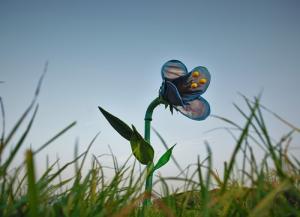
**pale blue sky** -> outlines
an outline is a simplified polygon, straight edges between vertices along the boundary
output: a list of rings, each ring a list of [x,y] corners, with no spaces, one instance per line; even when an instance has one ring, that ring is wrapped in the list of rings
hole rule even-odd
[[[100,105],[127,122],[135,124],[141,133],[143,132],[143,117],[147,106],[157,95],[161,83],[160,68],[168,59],[178,59],[185,63],[189,70],[199,65],[206,66],[212,74],[211,85],[203,96],[210,103],[212,113],[227,117],[241,123],[241,117],[231,104],[235,102],[241,105],[242,101],[236,92],[240,92],[250,97],[255,96],[263,89],[262,103],[296,125],[300,126],[299,107],[300,57],[300,4],[299,0],[211,1],[100,1],[30,1],[0,0],[0,79],[6,83],[0,83],[0,94],[4,101],[7,115],[7,126],[9,130],[30,101],[45,61],[49,60],[49,69],[45,79],[39,99],[40,109],[30,137],[27,141],[27,146],[37,147],[73,120],[78,120],[78,125],[50,147],[43,151],[39,157],[43,164],[46,152],[55,161],[57,152],[64,162],[73,158],[74,140],[79,137],[81,151],[85,149],[92,138],[97,132],[102,131],[92,150],[95,155],[109,152],[106,144],[110,144],[114,152],[122,162],[129,154],[131,149],[128,143],[116,133],[99,113],[97,106]],[[184,165],[195,162],[198,154],[204,159],[205,153],[204,139],[210,143],[214,153],[214,164],[219,169],[233,150],[233,142],[227,132],[215,131],[206,135],[206,131],[226,124],[211,118],[201,122],[192,121],[178,113],[172,116],[162,108],[158,108],[154,113],[153,125],[163,136],[170,145],[177,143],[174,153],[175,157]],[[277,138],[288,130],[273,118],[267,115],[272,135]],[[153,145],[160,155],[165,149],[153,135]],[[163,171],[170,175],[178,172],[171,163]]]

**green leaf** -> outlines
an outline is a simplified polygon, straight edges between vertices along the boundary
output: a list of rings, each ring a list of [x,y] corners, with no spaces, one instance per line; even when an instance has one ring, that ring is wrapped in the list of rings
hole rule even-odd
[[[143,138],[137,131],[135,127],[132,124],[133,132],[130,142],[132,151],[133,154],[140,163],[143,164],[147,165],[147,164],[152,162],[153,160],[154,155],[154,151],[151,145],[146,141]]]
[[[133,132],[131,128],[128,125],[118,118],[114,116],[99,106],[100,107],[98,107],[101,112],[105,117],[114,129],[123,137],[129,141],[130,141],[133,134]]]
[[[156,170],[162,167],[163,166],[169,161],[172,154],[172,151],[176,144],[174,145],[165,152],[160,158],[157,163],[154,167],[154,170]]]

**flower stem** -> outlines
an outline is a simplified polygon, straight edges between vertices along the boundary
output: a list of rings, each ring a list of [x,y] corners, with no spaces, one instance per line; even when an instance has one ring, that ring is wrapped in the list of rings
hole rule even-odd
[[[146,141],[150,144],[150,133],[151,127],[152,115],[154,110],[159,104],[163,103],[163,100],[159,97],[158,97],[152,101],[149,105],[146,111],[145,118],[145,132],[144,137]],[[152,185],[153,173],[152,169],[154,165],[153,166],[153,162],[152,162],[147,165],[147,175],[145,187],[145,192],[148,197],[144,200],[143,207],[148,206],[151,202]]]

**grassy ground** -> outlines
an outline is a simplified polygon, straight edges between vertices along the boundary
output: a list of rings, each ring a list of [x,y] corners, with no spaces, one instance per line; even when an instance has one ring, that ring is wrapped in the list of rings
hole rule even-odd
[[[239,130],[239,135],[236,139],[236,144],[232,154],[224,166],[224,174],[221,178],[212,167],[212,153],[207,145],[207,158],[203,161],[197,160],[192,174],[183,178],[177,177],[161,178],[155,183],[163,188],[162,195],[152,194],[152,205],[142,210],[141,205],[143,200],[147,195],[143,195],[143,187],[145,176],[145,170],[140,174],[135,173],[135,165],[128,165],[118,166],[115,160],[114,175],[110,180],[105,178],[103,167],[97,158],[93,159],[91,168],[83,176],[82,169],[90,147],[83,153],[75,157],[73,161],[57,168],[59,162],[55,162],[47,168],[39,178],[36,177],[36,169],[35,156],[74,125],[76,123],[72,123],[36,150],[27,150],[24,159],[24,163],[17,167],[11,169],[11,164],[30,130],[37,111],[36,96],[33,101],[11,131],[6,136],[3,131],[0,142],[0,217],[27,216],[33,217],[70,216],[78,217],[127,216],[193,216],[197,217],[220,216],[249,216],[253,217],[274,216],[300,216],[300,194],[299,190],[300,166],[299,158],[292,156],[287,150],[294,133],[299,133],[299,129],[292,126],[286,121],[275,115],[279,120],[290,126],[290,132],[282,137],[280,141],[274,142],[268,132],[262,113],[263,108],[255,98],[252,102],[244,98],[249,110],[243,111],[236,107],[245,120],[244,126],[240,126],[227,119],[218,117],[233,127]],[[169,180],[176,180],[185,184],[185,188],[177,192],[170,192]],[[251,145],[259,145],[264,153],[264,158],[258,163]],[[75,166],[75,172],[73,177],[69,179],[61,179],[65,168]],[[19,134],[21,124],[26,124],[25,120],[31,114],[31,118],[24,132]],[[11,149],[10,155],[4,159],[3,152],[7,148]],[[242,162],[237,166],[237,157],[242,157]],[[3,106],[1,100],[1,107],[3,112]],[[20,137],[16,138],[17,132]]]

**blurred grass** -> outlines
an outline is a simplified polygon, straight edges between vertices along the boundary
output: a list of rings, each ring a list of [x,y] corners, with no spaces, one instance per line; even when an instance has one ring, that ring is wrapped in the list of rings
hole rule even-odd
[[[36,155],[74,126],[75,122],[71,123],[35,150],[28,149],[25,154],[24,163],[11,169],[11,163],[20,149],[28,135],[38,110],[36,100],[40,87],[43,74],[32,102],[9,133],[5,135],[5,115],[3,103],[1,98],[2,129],[0,144],[0,217],[28,216],[33,217],[41,216],[45,217],[64,216],[89,217],[116,216],[193,216],[197,217],[222,216],[247,216],[251,217],[278,216],[300,216],[300,194],[299,190],[300,168],[300,162],[298,157],[292,155],[288,150],[294,133],[298,133],[299,129],[290,124],[276,114],[275,117],[287,124],[290,129],[289,134],[284,134],[280,140],[275,142],[272,140],[264,119],[262,109],[267,109],[261,106],[259,97],[251,101],[244,97],[248,110],[243,112],[239,106],[235,107],[245,121],[244,126],[240,126],[232,121],[222,117],[215,116],[239,131],[239,135],[235,140],[235,147],[228,161],[224,163],[224,174],[221,178],[215,171],[212,165],[213,154],[207,144],[207,157],[201,161],[199,157],[195,163],[184,170],[176,160],[174,155],[172,159],[181,172],[181,176],[167,177],[160,177],[153,185],[161,185],[161,192],[152,195],[152,205],[142,213],[141,206],[143,200],[146,196],[143,192],[143,186],[145,179],[145,171],[136,174],[136,165],[128,165],[128,161],[120,166],[116,158],[112,153],[114,175],[110,178],[106,178],[104,171],[105,167],[101,164],[98,157],[93,156],[91,167],[88,171],[82,171],[88,153],[98,134],[93,138],[85,152],[79,155],[76,147],[74,160],[63,165],[59,165],[58,160],[52,164],[48,163],[47,169],[37,178],[36,173],[36,165],[34,161]],[[172,193],[168,183],[171,179],[183,183],[184,188]],[[62,175],[65,169],[74,165],[75,171],[72,177],[64,180]],[[260,146],[264,156],[259,162],[253,150],[253,145]],[[21,126],[29,115],[31,115],[24,132],[20,134],[20,138],[15,138]],[[154,131],[167,149],[169,147],[158,132]],[[3,153],[9,147],[11,151],[8,157],[4,158]],[[237,156],[241,157],[242,161],[238,163]]]

